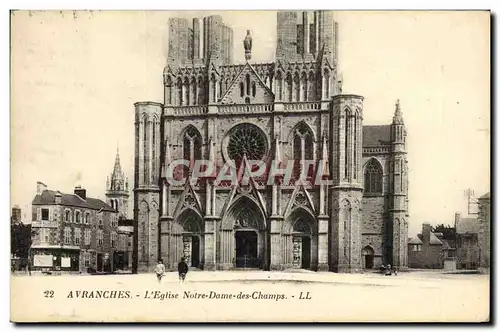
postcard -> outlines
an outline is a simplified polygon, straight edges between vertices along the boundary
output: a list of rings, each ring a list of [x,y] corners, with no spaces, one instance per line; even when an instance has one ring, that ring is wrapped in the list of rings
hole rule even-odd
[[[82,10],[45,11],[11,10],[11,322],[490,322],[490,20],[490,11],[130,11]]]

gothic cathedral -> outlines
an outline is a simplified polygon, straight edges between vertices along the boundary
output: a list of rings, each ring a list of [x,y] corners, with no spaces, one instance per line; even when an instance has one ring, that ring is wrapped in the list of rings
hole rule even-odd
[[[169,44],[167,64],[163,74],[164,103],[135,102],[135,133],[134,212],[135,227],[134,262],[136,272],[151,271],[160,258],[172,270],[183,256],[193,268],[209,270],[244,268],[279,270],[297,268],[341,272],[356,272],[389,263],[404,269],[407,265],[408,191],[406,148],[406,132],[398,100],[390,125],[363,126],[363,96],[342,93],[342,84],[338,70],[339,29],[331,11],[277,12],[277,44],[274,62],[252,63],[252,31],[241,37],[243,45],[235,48],[245,55],[245,64],[233,64],[233,31],[218,15],[192,20],[173,18],[169,19]],[[292,172],[303,171],[304,161],[313,161],[303,177],[269,182],[265,172],[245,183],[217,181],[216,174],[198,178],[180,185],[171,179],[170,166],[177,160],[209,160],[218,165],[243,163],[248,159],[297,165]],[[314,182],[315,173],[322,165],[327,165],[322,178],[329,181]],[[189,179],[192,174],[188,166],[179,173]]]

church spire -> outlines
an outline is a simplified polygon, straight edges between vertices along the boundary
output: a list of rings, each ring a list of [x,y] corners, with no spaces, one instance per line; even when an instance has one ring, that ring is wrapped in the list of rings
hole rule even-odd
[[[108,189],[111,191],[121,191],[125,190],[125,181],[124,174],[122,171],[120,160],[119,149],[117,146],[117,148],[114,166],[110,179]]]

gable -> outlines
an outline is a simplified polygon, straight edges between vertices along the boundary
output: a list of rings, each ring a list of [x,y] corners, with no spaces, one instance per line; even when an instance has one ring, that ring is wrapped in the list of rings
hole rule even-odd
[[[272,92],[265,84],[252,67],[247,63],[233,81],[221,100],[221,104],[257,104],[272,103],[274,100],[274,96]]]

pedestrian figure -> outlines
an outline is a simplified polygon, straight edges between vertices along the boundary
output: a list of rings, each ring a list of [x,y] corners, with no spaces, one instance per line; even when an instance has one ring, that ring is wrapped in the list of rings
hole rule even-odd
[[[31,265],[29,261],[27,265],[28,275],[31,276]]]
[[[181,283],[183,283],[187,274],[188,270],[188,266],[185,261],[185,259],[186,258],[182,257],[180,262],[178,263],[178,267],[179,279]]]
[[[156,266],[155,270],[158,282],[160,283],[163,276],[165,272],[165,267],[161,258]]]
[[[392,272],[391,266],[389,263],[386,268],[385,273],[386,276],[390,276],[392,274],[391,270]]]

